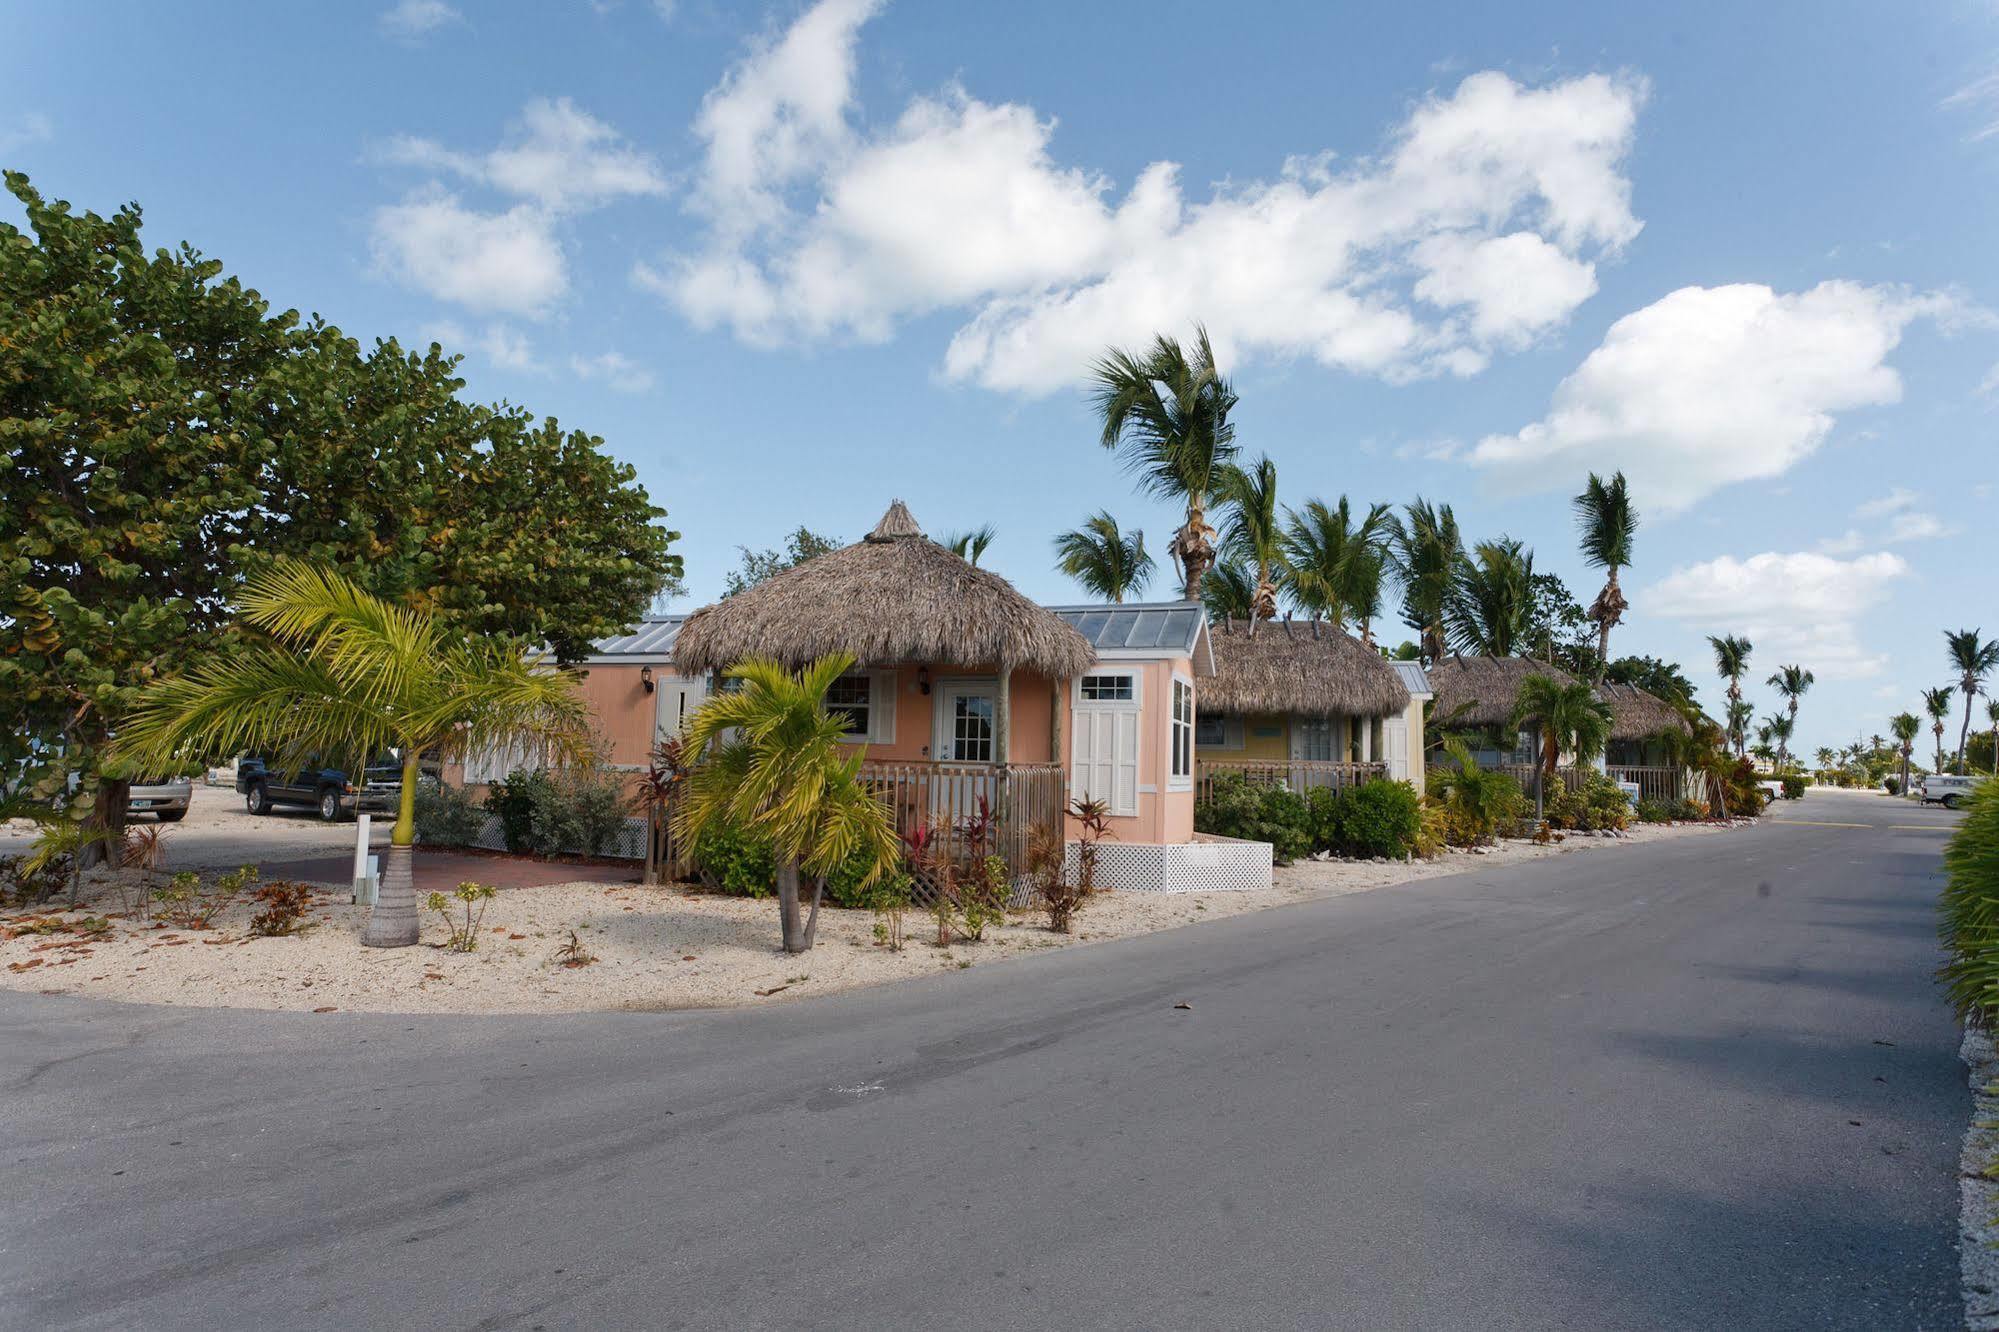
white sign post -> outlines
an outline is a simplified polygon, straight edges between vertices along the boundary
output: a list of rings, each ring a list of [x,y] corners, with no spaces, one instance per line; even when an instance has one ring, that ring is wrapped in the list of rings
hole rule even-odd
[[[355,852],[353,883],[353,901],[359,905],[372,905],[376,898],[376,883],[373,862],[369,849],[371,816],[366,812],[357,814],[357,840]]]

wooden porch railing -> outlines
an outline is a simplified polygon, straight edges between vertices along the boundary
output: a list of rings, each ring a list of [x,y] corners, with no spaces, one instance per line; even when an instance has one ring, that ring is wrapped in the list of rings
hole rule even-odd
[[[1611,765],[1605,770],[1612,780],[1630,782],[1640,787],[1640,800],[1675,803],[1691,794],[1688,787],[1686,770],[1678,767]]]
[[[1203,758],[1196,761],[1196,802],[1201,803],[1211,800],[1213,780],[1217,775],[1234,774],[1259,784],[1282,785],[1301,795],[1315,788],[1341,789],[1386,776],[1386,763],[1297,760],[1228,760]]]

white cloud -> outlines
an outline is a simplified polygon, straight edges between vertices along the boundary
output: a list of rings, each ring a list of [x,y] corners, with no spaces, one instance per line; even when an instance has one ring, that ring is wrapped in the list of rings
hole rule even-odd
[[[1977,79],[1944,99],[1943,107],[1968,109],[1978,120],[1969,135],[1970,140],[1976,142],[1999,134],[1999,72],[1994,72]]]
[[[377,208],[372,221],[372,247],[378,268],[434,296],[478,310],[525,314],[538,314],[568,290],[566,260],[546,212],[525,204],[494,215],[463,207],[456,195],[434,188],[412,194],[398,204]]]
[[[447,172],[533,202],[553,212],[572,212],[599,206],[621,197],[665,194],[667,187],[664,175],[652,157],[630,146],[614,128],[578,108],[569,98],[530,100],[498,148],[480,155],[454,151],[426,137],[398,136],[377,154],[383,162]]]
[[[1883,517],[1913,508],[1919,498],[1915,491],[1900,486],[1892,488],[1884,495],[1862,503],[1854,509],[1854,517],[1866,519]]]
[[[657,384],[655,374],[619,352],[611,351],[592,357],[571,356],[570,368],[581,379],[601,381],[614,391],[633,394],[648,392]]]
[[[1935,515],[1927,512],[1909,512],[1896,515],[1889,525],[1885,540],[1895,543],[1903,543],[1941,538],[1955,534],[1956,529]]]
[[[1943,317],[1956,307],[1950,298],[1833,280],[1801,293],[1779,293],[1759,284],[1683,288],[1615,322],[1597,349],[1557,387],[1548,416],[1512,435],[1488,436],[1474,449],[1472,459],[1525,488],[1570,487],[1585,469],[1626,471],[1641,505],[1676,513],[1729,483],[1776,477],[1815,451],[1829,435],[1839,411],[1894,402],[1901,396],[1901,376],[1885,362],[1909,323],[1922,316]]]
[[[548,368],[536,357],[531,341],[518,330],[501,323],[490,324],[476,335],[454,321],[441,321],[424,326],[420,333],[426,340],[437,343],[447,352],[463,352],[467,347],[476,349],[491,363],[503,368],[541,374]]]
[[[1981,380],[1976,391],[1982,395],[1994,395],[1999,394],[1999,363],[1996,363],[1985,375]]]
[[[415,41],[449,24],[462,21],[462,13],[443,0],[401,0],[397,4],[382,13],[379,18],[380,27],[390,35],[404,40]]]
[[[25,113],[10,127],[0,127],[0,152],[11,152],[23,147],[49,141],[53,136],[53,120],[43,112],[31,111]]]
[[[1078,380],[1103,347],[1206,321],[1224,355],[1310,356],[1328,365],[1397,379],[1432,373],[1476,373],[1495,351],[1517,346],[1562,321],[1596,289],[1594,264],[1637,234],[1622,166],[1645,89],[1639,80],[1592,75],[1534,89],[1487,71],[1415,106],[1379,155],[1337,164],[1330,153],[1291,159],[1274,179],[1220,185],[1191,198],[1170,160],[1144,167],[1120,198],[1109,177],[1055,157],[1055,122],[1027,105],[985,102],[956,87],[916,98],[878,130],[862,122],[854,96],[857,36],[878,0],[823,0],[783,33],[760,41],[707,97],[695,129],[707,147],[688,206],[706,225],[705,245],[634,272],[701,327],[724,325],[755,344],[838,337],[885,340],[903,320],[944,309],[967,315],[945,355],[946,374],[996,388],[1042,393]]]
[[[1858,621],[1863,614],[1886,599],[1894,582],[1909,573],[1907,563],[1893,553],[1881,552],[1845,559],[1817,552],[1767,552],[1740,559],[1728,556],[1678,569],[1637,594],[1635,607],[1648,614],[1681,620],[1701,634],[1740,633],[1752,639],[1760,661],[1801,663],[1823,679],[1858,678],[1878,674],[1890,658],[1862,646]]]
[[[1853,511],[1856,518],[1872,520],[1888,519],[1883,529],[1882,539],[1893,544],[1932,539],[1953,535],[1957,530],[1932,513],[1917,508],[1922,498],[1917,492],[1900,486],[1891,488],[1886,494],[1861,504]],[[1858,533],[1848,533],[1850,537],[1858,539]]]
[[[677,0],[652,0],[652,6],[657,16],[662,22],[671,23],[677,15]]]

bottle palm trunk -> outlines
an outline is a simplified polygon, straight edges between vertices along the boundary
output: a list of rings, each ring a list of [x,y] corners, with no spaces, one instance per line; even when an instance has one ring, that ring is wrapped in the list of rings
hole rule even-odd
[[[411,946],[419,942],[420,919],[413,873],[415,792],[420,773],[417,748],[405,749],[402,770],[398,819],[394,825],[377,897],[363,930],[361,941],[364,946],[386,948]]]

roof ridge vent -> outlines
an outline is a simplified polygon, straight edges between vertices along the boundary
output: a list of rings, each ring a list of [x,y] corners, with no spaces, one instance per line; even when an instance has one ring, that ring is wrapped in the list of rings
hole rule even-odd
[[[898,498],[893,501],[878,523],[864,540],[873,543],[882,543],[905,539],[921,538],[923,533],[907,506]]]

